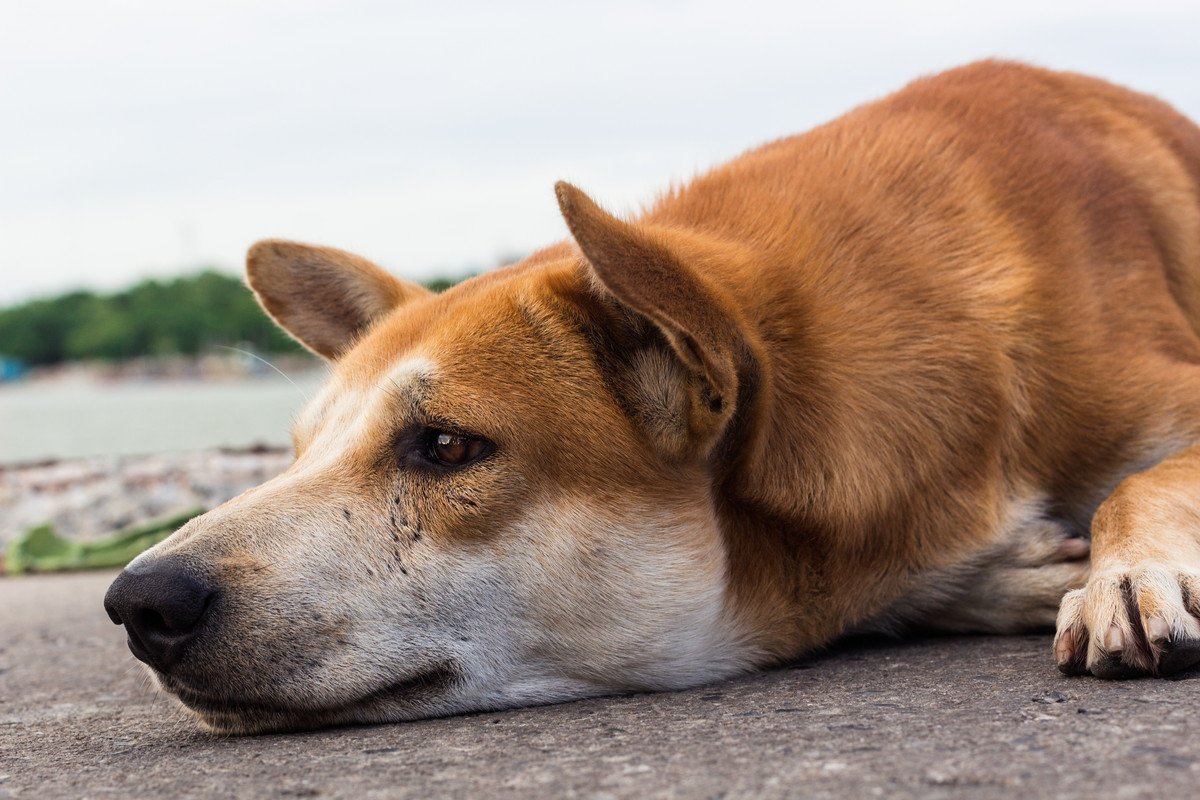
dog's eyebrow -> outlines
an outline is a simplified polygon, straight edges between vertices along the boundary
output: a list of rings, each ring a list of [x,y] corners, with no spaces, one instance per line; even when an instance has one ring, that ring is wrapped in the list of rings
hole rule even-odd
[[[339,416],[357,416],[366,414],[379,402],[371,399],[371,385],[366,389],[329,382],[307,407],[297,413],[292,429],[303,437],[309,436],[326,422],[328,417],[337,410]],[[409,355],[387,369],[373,381],[373,388],[379,392],[378,397],[386,396],[392,400],[404,403],[412,413],[420,412],[420,400],[425,394],[434,370],[434,363],[427,358]],[[357,409],[345,409],[347,402],[357,403]]]
[[[383,374],[377,382],[377,387],[383,392],[395,399],[406,403],[416,410],[430,383],[435,371],[435,366],[432,361],[422,356],[410,356],[401,360]]]
[[[435,366],[433,362],[424,356],[416,355],[403,358],[390,368],[384,376],[384,380],[395,386],[416,385],[425,385],[435,372]]]

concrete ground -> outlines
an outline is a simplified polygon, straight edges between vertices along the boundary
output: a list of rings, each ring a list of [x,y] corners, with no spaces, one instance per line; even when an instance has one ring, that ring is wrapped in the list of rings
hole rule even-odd
[[[155,696],[100,604],[111,573],[0,580],[0,797],[512,797],[980,797],[1195,797],[1200,783],[1200,681],[1195,673],[1178,680],[1113,683],[1061,677],[1051,664],[1049,636],[959,638],[857,643],[795,667],[680,693],[632,696],[396,725],[248,738],[218,738],[200,733],[166,697]]]

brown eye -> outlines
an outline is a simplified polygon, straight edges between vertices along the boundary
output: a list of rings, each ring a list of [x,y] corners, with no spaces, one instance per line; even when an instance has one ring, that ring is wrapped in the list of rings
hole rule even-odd
[[[463,466],[487,454],[490,449],[490,444],[487,440],[477,437],[453,433],[433,431],[430,444],[430,456],[437,462],[445,466]]]

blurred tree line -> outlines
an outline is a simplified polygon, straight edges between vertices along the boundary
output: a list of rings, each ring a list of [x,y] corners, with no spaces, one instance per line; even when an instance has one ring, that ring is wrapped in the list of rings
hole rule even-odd
[[[52,364],[72,360],[119,360],[143,356],[194,355],[218,345],[232,346],[244,342],[265,353],[296,352],[303,349],[268,319],[242,280],[210,269],[195,275],[169,280],[145,280],[127,290],[109,294],[78,291],[52,298],[35,300],[0,311],[0,355],[15,357],[31,366]],[[438,279],[426,285],[440,291],[454,282]]]

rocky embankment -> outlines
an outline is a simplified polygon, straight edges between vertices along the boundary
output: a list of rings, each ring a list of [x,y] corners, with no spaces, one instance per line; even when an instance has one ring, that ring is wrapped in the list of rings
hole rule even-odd
[[[282,472],[292,462],[291,453],[285,449],[255,448],[243,450],[226,450],[142,456],[102,457],[35,464],[0,466],[0,551],[30,527],[49,522],[64,538],[88,541],[149,519],[198,507],[211,508]]]

